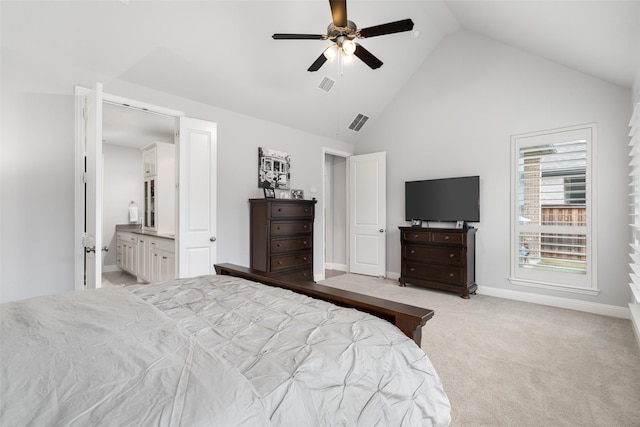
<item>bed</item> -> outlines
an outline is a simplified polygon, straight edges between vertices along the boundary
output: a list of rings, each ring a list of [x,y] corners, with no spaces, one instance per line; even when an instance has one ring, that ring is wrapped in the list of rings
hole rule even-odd
[[[393,317],[387,313],[380,317],[324,301],[334,297],[313,298],[285,288],[305,286],[263,276],[269,287],[241,276],[258,274],[249,270],[226,265],[217,267],[220,274],[153,284],[80,291],[1,304],[0,417],[2,425],[279,426],[447,426],[450,421],[450,405],[438,376],[426,355],[408,334],[389,324]],[[342,295],[340,305],[358,304],[358,296]]]

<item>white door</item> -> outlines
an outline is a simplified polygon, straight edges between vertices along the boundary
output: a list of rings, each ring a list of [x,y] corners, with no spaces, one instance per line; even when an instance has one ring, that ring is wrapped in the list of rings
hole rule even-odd
[[[87,126],[85,142],[86,168],[86,228],[83,240],[86,254],[86,289],[101,288],[102,262],[102,185],[103,178],[102,167],[102,121],[103,91],[101,82],[96,84],[89,94],[87,104]]]
[[[350,204],[349,208],[350,226],[350,246],[349,269],[351,273],[355,273],[382,277],[386,276],[386,153],[382,152],[349,157],[349,180]]]
[[[180,116],[179,121],[178,204],[178,277],[183,278],[215,273],[213,265],[216,261],[216,186],[217,160],[217,124],[209,122]]]

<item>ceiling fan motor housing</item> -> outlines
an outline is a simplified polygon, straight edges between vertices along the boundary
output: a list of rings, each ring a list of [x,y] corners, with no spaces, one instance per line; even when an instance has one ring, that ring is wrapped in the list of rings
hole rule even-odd
[[[351,21],[347,21],[347,27],[337,27],[332,23],[328,26],[327,31],[328,40],[337,41],[339,37],[343,37],[347,39],[351,40],[358,37],[358,33],[356,24]]]

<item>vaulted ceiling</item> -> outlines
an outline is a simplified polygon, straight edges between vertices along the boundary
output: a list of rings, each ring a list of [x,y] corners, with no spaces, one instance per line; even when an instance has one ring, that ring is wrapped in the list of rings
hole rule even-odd
[[[320,40],[272,40],[272,33],[325,33],[331,21],[329,2],[325,0],[270,1],[145,1],[141,0],[13,2],[4,0],[0,2],[2,47],[27,55],[36,55],[53,62],[59,61],[113,79],[122,80],[321,135],[355,143],[366,135],[367,124],[359,134],[347,128],[359,112],[375,121],[395,95],[427,59],[443,38],[458,31],[472,31],[629,89],[640,62],[640,1],[467,1],[433,0],[411,1],[394,0],[380,1],[349,0],[347,17],[361,28],[407,18],[414,20],[414,31],[364,39],[359,42],[385,63],[380,69],[372,70],[360,61],[345,65],[341,74],[339,64],[327,62],[317,73],[306,70],[330,42]],[[336,82],[328,93],[318,88],[325,76]]]

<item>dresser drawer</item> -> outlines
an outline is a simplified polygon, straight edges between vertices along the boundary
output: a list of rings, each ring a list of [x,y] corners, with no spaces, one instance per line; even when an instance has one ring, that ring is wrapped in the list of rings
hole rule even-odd
[[[412,231],[403,231],[402,239],[407,242],[426,243],[430,243],[430,232]]]
[[[463,272],[462,268],[450,267],[437,265],[423,264],[407,261],[403,275],[409,278],[416,277],[425,280],[429,280],[446,283],[462,285],[463,276]]]
[[[314,209],[313,205],[302,205],[282,203],[272,203],[271,206],[271,218],[297,218],[301,217],[303,218],[307,217],[309,218],[313,217]]]
[[[427,261],[436,263],[461,264],[464,260],[462,248],[453,247],[433,246],[407,245],[403,247],[403,256],[409,260]]]
[[[308,281],[313,282],[313,273],[311,267],[292,271],[288,271],[278,274],[279,277],[286,278],[286,280],[295,281],[301,281],[306,282]]]
[[[271,257],[271,271],[275,272],[304,265],[311,264],[312,258],[310,251],[304,253],[292,255],[291,254],[283,255],[275,255]]]
[[[312,221],[272,221],[270,226],[271,230],[270,231],[272,236],[285,235],[308,233],[312,231]]]
[[[460,233],[454,233],[442,232],[433,231],[431,234],[431,243],[447,244],[451,244],[462,245],[463,243],[463,239],[464,235]]]
[[[303,249],[310,249],[312,246],[312,235],[300,237],[290,238],[271,239],[270,246],[271,252],[272,254],[291,251],[295,251]]]

